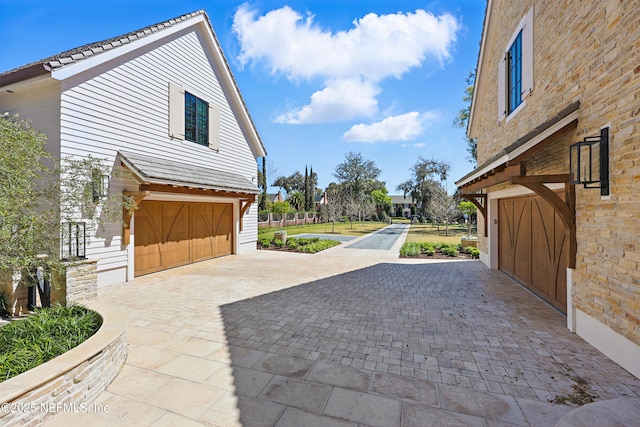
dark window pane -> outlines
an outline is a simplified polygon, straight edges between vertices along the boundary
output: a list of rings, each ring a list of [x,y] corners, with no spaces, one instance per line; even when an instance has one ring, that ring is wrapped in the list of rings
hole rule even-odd
[[[197,98],[193,95],[185,91],[185,139],[191,141],[196,142],[196,110]]]
[[[200,99],[198,99],[197,110],[197,143],[204,145],[208,145],[208,104]]]
[[[185,139],[194,142],[204,145],[208,145],[208,103],[197,97],[185,91]]]
[[[508,112],[510,113],[514,111],[521,103],[522,67],[522,30],[518,35],[509,49],[508,54],[508,105]]]

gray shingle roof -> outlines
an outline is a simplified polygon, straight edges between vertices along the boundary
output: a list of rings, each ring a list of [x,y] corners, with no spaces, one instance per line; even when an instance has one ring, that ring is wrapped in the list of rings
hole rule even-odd
[[[233,192],[257,194],[259,190],[257,186],[241,175],[193,165],[127,152],[119,151],[119,156],[122,160],[142,181],[150,183],[188,186]]]
[[[8,71],[0,73],[0,80],[5,76],[15,73],[21,70],[37,68],[48,71],[60,68],[65,66],[99,54],[129,43],[157,32],[193,17],[202,14],[206,16],[205,10],[198,10],[160,23],[154,24],[132,32],[105,40],[88,44],[69,50],[60,53]]]

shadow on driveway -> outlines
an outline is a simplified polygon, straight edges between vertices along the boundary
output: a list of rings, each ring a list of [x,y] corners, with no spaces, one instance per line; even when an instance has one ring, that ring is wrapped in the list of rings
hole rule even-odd
[[[383,263],[221,306],[240,418],[242,425],[354,425],[360,423],[374,426],[425,425],[426,419],[433,423],[480,425],[491,420],[518,425],[553,425],[573,407],[549,403],[555,399],[576,396],[578,383],[586,382],[587,387],[580,392],[597,400],[640,396],[640,382],[587,343],[567,330],[565,318],[500,272],[489,270],[477,262],[398,264]]]

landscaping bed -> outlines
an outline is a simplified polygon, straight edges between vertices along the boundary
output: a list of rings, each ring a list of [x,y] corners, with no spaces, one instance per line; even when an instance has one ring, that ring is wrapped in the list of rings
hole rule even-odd
[[[308,238],[297,238],[291,237],[286,240],[286,243],[279,239],[275,239],[263,238],[258,241],[258,249],[265,250],[272,250],[289,252],[312,253],[316,253],[340,244],[340,242],[335,240],[321,239],[316,237]]]
[[[419,258],[442,259],[460,258],[463,259],[479,259],[479,250],[474,247],[468,246],[463,249],[460,244],[442,243],[436,243],[424,242],[420,243],[416,242],[407,242],[409,243],[404,243],[400,250],[400,258]]]
[[[34,313],[21,320],[15,320],[5,325],[0,328],[0,382],[6,380],[44,363],[64,353],[82,343],[96,332],[102,324],[102,319],[97,313],[79,306],[55,306],[50,308],[37,308]]]

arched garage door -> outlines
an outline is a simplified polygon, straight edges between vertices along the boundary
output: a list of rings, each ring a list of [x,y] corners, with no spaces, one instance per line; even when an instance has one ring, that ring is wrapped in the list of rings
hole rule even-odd
[[[553,207],[541,198],[534,196],[499,200],[499,268],[563,312],[567,311],[566,278],[569,257],[569,233]]]
[[[233,204],[177,202],[142,201],[135,213],[135,244],[134,248],[135,260],[135,276],[146,274],[195,262],[231,254],[233,246]]]

